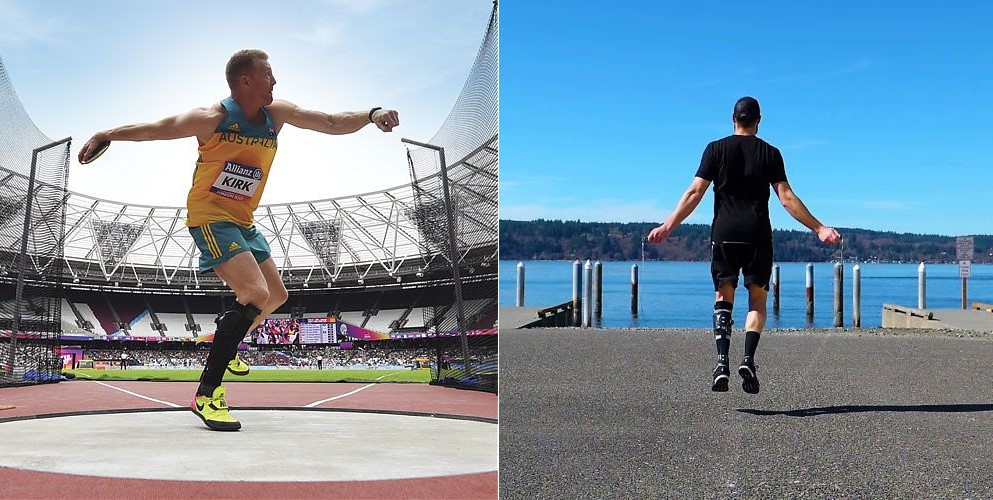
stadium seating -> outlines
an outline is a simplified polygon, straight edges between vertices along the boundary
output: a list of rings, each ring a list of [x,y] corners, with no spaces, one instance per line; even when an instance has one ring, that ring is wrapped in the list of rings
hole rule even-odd
[[[192,314],[195,324],[199,325],[200,329],[198,336],[214,334],[216,330],[216,326],[215,319],[217,318],[217,314]]]
[[[156,315],[161,323],[166,326],[165,336],[177,338],[186,338],[193,337],[193,332],[189,331],[187,327],[187,318],[185,313],[171,313],[157,312]]]
[[[425,325],[424,316],[425,308],[416,307],[411,309],[411,312],[407,315],[406,322],[402,327],[409,329],[423,328]]]
[[[341,314],[339,319],[343,322],[354,325],[362,325],[365,319],[363,311],[345,311],[341,313]]]
[[[92,309],[87,303],[74,303],[75,308],[79,311],[81,317],[84,322],[84,328],[88,324],[91,332],[96,336],[102,337],[107,335],[107,333],[104,329],[101,323]],[[65,311],[63,311],[63,316],[65,316]]]
[[[395,321],[399,319],[406,310],[404,309],[393,309],[389,310],[380,310],[375,316],[370,316],[364,328],[372,331],[381,332],[387,332],[391,331],[391,324]]]
[[[160,331],[151,328],[151,322],[152,320],[147,309],[138,314],[135,318],[129,321],[130,327],[130,335],[140,337],[156,337],[161,336]]]

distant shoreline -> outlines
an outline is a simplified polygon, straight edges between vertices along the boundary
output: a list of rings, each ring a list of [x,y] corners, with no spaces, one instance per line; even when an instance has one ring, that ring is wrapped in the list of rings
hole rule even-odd
[[[500,257],[510,260],[569,260],[577,256],[604,261],[709,261],[712,252],[710,226],[703,224],[681,224],[663,245],[649,244],[643,240],[657,223],[609,223],[549,220],[524,221],[500,220]],[[822,244],[812,232],[774,229],[772,241],[776,262],[831,262],[835,261],[877,263],[957,263],[956,238],[949,236],[886,232],[854,228],[837,228],[844,238],[843,244],[830,246]],[[993,263],[993,235],[973,235],[974,243],[973,264]]]

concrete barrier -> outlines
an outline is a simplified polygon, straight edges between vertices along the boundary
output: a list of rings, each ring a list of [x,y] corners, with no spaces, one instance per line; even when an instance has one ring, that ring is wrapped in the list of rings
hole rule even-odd
[[[933,321],[933,313],[924,309],[913,308],[892,304],[884,304],[882,311],[882,328],[926,328],[933,327],[927,323]]]
[[[993,331],[993,315],[984,310],[971,309],[967,310],[957,309],[923,309],[906,307],[892,304],[883,304],[882,328],[916,328],[979,331]]]

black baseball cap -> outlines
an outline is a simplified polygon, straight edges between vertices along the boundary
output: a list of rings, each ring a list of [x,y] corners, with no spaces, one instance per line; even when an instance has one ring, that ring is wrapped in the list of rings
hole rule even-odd
[[[735,119],[747,121],[753,121],[761,117],[759,102],[754,97],[745,96],[738,100],[735,105],[733,115]]]

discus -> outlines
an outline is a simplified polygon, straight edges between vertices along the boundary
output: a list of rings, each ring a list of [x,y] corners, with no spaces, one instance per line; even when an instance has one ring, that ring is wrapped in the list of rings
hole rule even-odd
[[[111,141],[105,141],[98,144],[93,150],[89,152],[87,156],[80,161],[81,164],[86,164],[90,163],[100,157],[109,147]]]

